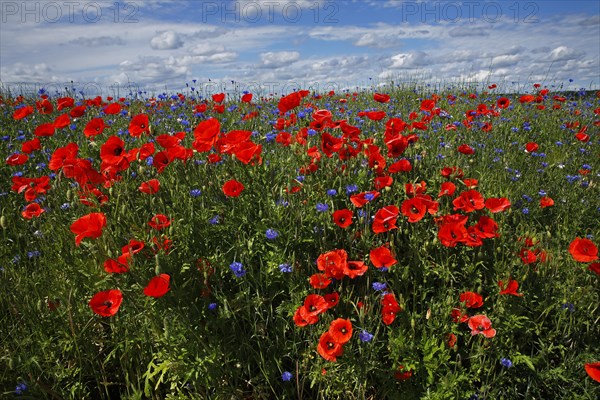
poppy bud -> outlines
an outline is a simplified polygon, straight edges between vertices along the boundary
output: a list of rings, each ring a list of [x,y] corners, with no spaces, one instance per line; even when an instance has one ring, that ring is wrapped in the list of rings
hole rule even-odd
[[[458,350],[458,346],[456,344],[453,346],[453,350],[456,352]],[[460,359],[457,364],[460,368],[460,362],[461,364]]]
[[[112,185],[109,189],[109,196],[112,197],[114,193],[114,188]]]
[[[414,318],[411,318],[411,320],[410,324],[412,329],[416,328],[415,327],[415,322]]]
[[[72,194],[73,194],[71,189],[68,189],[66,193],[67,200],[72,200]]]
[[[479,251],[477,254],[477,259],[478,261],[482,261],[484,259],[484,255],[482,251]]]
[[[477,293],[480,294],[482,293],[482,289],[483,290],[481,285],[480,284],[477,288]]]
[[[3,214],[0,218],[0,227],[2,227],[2,229],[6,229],[7,225],[6,222],[6,218]]]
[[[128,213],[128,208],[129,208],[128,204],[123,204],[121,208],[121,215],[127,215]]]

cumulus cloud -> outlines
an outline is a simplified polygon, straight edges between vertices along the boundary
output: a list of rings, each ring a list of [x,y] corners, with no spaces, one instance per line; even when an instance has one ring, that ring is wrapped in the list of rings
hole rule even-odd
[[[177,33],[172,30],[167,31],[159,32],[151,39],[150,44],[153,49],[158,50],[166,50],[175,49],[179,48],[183,46],[183,42]]]
[[[559,46],[552,50],[549,55],[549,59],[552,61],[564,61],[581,58],[586,54],[582,51],[580,51],[564,46]]]
[[[224,46],[210,43],[208,42],[203,42],[193,46],[189,49],[189,53],[193,55],[198,55],[203,56],[212,55],[216,53],[221,53],[225,51]]]
[[[456,27],[449,30],[448,34],[452,37],[469,37],[473,36],[478,37],[489,36],[488,30],[481,28],[460,27]]]
[[[427,52],[421,51],[414,51],[416,52],[398,54],[391,57],[391,64],[388,68],[397,69],[405,69],[416,68],[424,66],[429,64],[433,61]]]
[[[492,58],[492,66],[495,68],[500,68],[513,66],[517,64],[521,61],[523,61],[523,57],[518,55],[501,55]]]
[[[296,51],[284,51],[280,52],[272,52],[260,53],[261,61],[260,66],[264,68],[278,68],[289,65],[296,61],[300,59],[300,53]]]
[[[363,46],[377,48],[387,48],[396,47],[400,46],[400,42],[397,35],[378,35],[380,34],[369,32],[371,33],[366,33],[360,36],[354,43],[355,46]],[[402,31],[398,31],[398,35],[402,35],[405,33]]]

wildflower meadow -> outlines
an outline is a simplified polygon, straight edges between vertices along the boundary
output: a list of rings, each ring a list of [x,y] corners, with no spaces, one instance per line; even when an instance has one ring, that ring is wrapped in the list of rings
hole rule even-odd
[[[264,96],[252,92],[199,94],[190,81],[185,91],[172,93],[133,92],[124,97],[87,96],[74,90],[23,95],[6,91],[0,96],[0,235],[0,392],[3,398],[42,399],[593,399],[600,398],[600,163],[600,92],[587,89],[564,91],[538,84],[506,91],[490,82],[482,87],[452,84],[435,91],[425,85],[390,83],[368,89],[316,92],[307,90]]]

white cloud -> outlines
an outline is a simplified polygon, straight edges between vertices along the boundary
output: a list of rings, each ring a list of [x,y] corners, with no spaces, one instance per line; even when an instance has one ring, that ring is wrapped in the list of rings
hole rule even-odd
[[[296,51],[283,51],[281,52],[272,52],[260,53],[261,60],[260,67],[267,68],[279,68],[290,64],[300,59],[300,53]]]
[[[152,49],[159,50],[166,50],[175,49],[179,48],[183,46],[183,42],[180,38],[177,33],[172,30],[160,32],[150,40],[150,45]]]
[[[564,61],[581,58],[585,53],[581,51],[571,48],[564,46],[559,46],[552,50],[549,55],[549,59],[552,61]]]
[[[414,51],[416,52],[398,54],[391,57],[391,64],[388,68],[395,69],[404,69],[417,68],[431,64],[432,60],[428,53],[421,51]]]

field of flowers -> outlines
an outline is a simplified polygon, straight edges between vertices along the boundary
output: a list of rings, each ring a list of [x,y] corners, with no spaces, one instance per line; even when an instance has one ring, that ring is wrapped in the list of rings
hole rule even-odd
[[[442,93],[389,85],[372,90],[314,93],[303,90],[265,99],[251,93],[217,93],[203,97],[190,87],[185,93],[86,98],[77,92],[24,97],[4,92],[0,98],[0,200],[2,245],[0,255],[0,393],[8,398],[87,399],[277,399],[600,399],[600,241],[600,91],[555,92],[537,84],[520,94],[499,93],[494,84],[483,90],[450,87]]]

